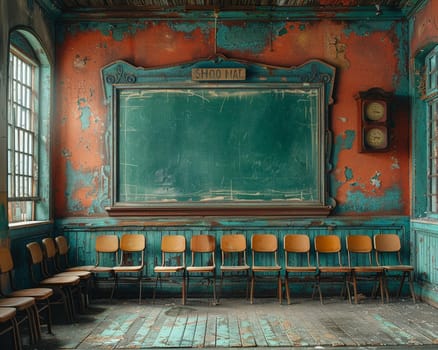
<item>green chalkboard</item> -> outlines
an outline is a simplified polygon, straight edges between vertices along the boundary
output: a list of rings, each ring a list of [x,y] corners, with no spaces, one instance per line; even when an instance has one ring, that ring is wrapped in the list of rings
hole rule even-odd
[[[170,203],[175,202],[231,202],[260,201],[320,202],[321,198],[320,148],[321,132],[321,91],[318,86],[270,85],[222,85],[216,86],[128,86],[117,90],[117,134],[118,156],[117,197],[119,202],[141,203],[152,202]]]

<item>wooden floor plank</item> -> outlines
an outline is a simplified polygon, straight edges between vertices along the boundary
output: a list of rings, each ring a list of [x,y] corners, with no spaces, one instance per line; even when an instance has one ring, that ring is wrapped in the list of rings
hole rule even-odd
[[[135,301],[119,301],[115,304],[93,302],[86,313],[78,315],[78,322],[72,325],[53,323],[54,336],[42,335],[43,339],[38,347],[42,349],[119,349],[184,348],[208,348],[273,347],[280,348],[301,347],[314,348],[318,346],[327,347],[337,346],[348,347],[413,346],[417,345],[434,346],[438,343],[438,310],[425,304],[401,301],[384,304],[368,300],[356,305],[347,303],[343,300],[326,298],[324,305],[312,300],[295,300],[293,305],[279,305],[275,298],[269,299],[258,299],[256,304],[251,305],[244,299],[222,299],[220,305],[212,306],[205,300],[186,306],[179,306],[180,300],[157,300],[155,304],[145,299],[141,306]]]
[[[204,345],[206,333],[207,317],[207,313],[199,313],[198,315],[196,327],[195,332],[193,339],[193,342],[192,346],[195,347],[203,347]]]
[[[188,314],[187,319],[186,327],[185,327],[183,336],[181,342],[181,347],[192,347],[193,345],[195,333],[196,328],[198,319],[198,314],[196,313],[190,313],[192,314]]]

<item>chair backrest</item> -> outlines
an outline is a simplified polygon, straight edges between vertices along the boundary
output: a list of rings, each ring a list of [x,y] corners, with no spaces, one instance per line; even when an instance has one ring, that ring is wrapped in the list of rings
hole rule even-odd
[[[95,250],[96,252],[109,253],[114,253],[118,251],[119,247],[119,239],[117,235],[100,235],[96,237],[95,246]]]
[[[372,247],[372,241],[370,236],[364,235],[348,235],[346,238],[346,246],[348,257],[348,263],[350,267],[352,264],[352,254],[365,254],[368,256],[369,264],[373,263],[371,257]]]
[[[192,252],[204,253],[213,252],[215,251],[216,243],[215,237],[211,235],[193,235],[190,241],[190,248]]]
[[[69,246],[67,240],[64,236],[57,236],[55,239],[55,241],[59,255],[63,256],[67,255],[69,250]]]
[[[227,253],[236,252],[245,252],[246,250],[246,239],[244,235],[242,234],[226,234],[221,237],[220,246],[222,251]]]
[[[124,234],[121,238],[120,243],[120,247],[121,251],[132,252],[139,252],[144,250],[145,248],[146,241],[145,240],[145,236],[141,234]]]
[[[394,234],[378,234],[374,236],[374,245],[375,249],[379,252],[396,252],[400,251],[401,247],[400,239],[398,235]]]
[[[182,235],[167,235],[162,237],[161,244],[161,248],[162,252],[171,253],[181,253],[185,252],[186,248],[186,240],[184,236]]]
[[[237,266],[247,266],[246,253],[246,249],[247,245],[245,236],[242,234],[227,234],[222,236],[220,241],[221,257],[221,262],[222,266],[230,264],[235,265],[237,262]]]
[[[278,249],[278,241],[276,236],[272,234],[253,234],[251,238],[251,248],[253,252],[276,252]]]
[[[284,236],[284,250],[288,252],[295,253],[306,253],[310,251],[310,240],[308,236],[304,234],[289,234]]]
[[[14,267],[12,255],[10,249],[6,247],[0,247],[0,269],[1,273],[8,273],[14,269]]]
[[[141,234],[123,234],[120,240],[120,249],[121,253],[120,260],[120,265],[129,265],[133,264],[130,257],[131,253],[140,253],[141,259],[139,264],[135,264],[138,266],[144,266],[144,254],[146,243],[145,236]]]
[[[251,238],[252,261],[252,265],[255,266],[255,259],[256,253],[270,253],[274,255],[273,265],[278,265],[277,253],[278,247],[278,241],[276,236],[272,234],[253,234]]]
[[[316,255],[317,265],[320,266],[320,254],[337,254],[337,257],[339,266],[342,266],[341,257],[341,242],[340,238],[336,235],[324,235],[326,236],[318,235],[320,236],[315,236],[314,243]]]
[[[29,268],[31,277],[34,284],[38,283],[40,278],[43,277],[43,278],[48,277],[48,273],[47,273],[45,265],[44,254],[40,244],[37,242],[31,242],[25,245],[28,251],[29,261]],[[36,269],[40,269],[37,274]]]
[[[44,246],[44,251],[46,258],[50,259],[54,259],[57,253],[55,242],[52,237],[48,237],[43,239],[42,238],[43,248]]]
[[[401,264],[401,256],[400,252],[401,248],[401,244],[399,236],[396,234],[376,234],[374,237],[374,246],[376,257],[376,261],[379,266],[380,262],[379,255],[383,253],[392,253],[396,255],[399,264]]]
[[[289,253],[300,254],[307,254],[307,265],[310,266],[310,240],[308,236],[304,234],[289,234],[284,236],[283,242],[285,261],[285,266],[289,266]]]
[[[210,235],[193,235],[190,240],[191,260],[191,266],[195,266],[197,264],[212,266],[215,266],[215,258],[216,240],[214,236]],[[195,255],[201,257],[205,253],[209,253],[210,257],[205,265],[202,261],[198,261],[198,263],[196,261]]]
[[[44,261],[44,257],[43,252],[39,243],[37,242],[31,242],[25,245],[29,253],[30,263],[35,265],[40,264]]]

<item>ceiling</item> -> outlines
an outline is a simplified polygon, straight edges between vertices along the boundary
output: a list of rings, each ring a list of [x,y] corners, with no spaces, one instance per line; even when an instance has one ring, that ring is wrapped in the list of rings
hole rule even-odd
[[[264,12],[297,12],[310,11],[314,14],[325,13],[342,13],[364,11],[398,14],[405,14],[423,0],[39,0],[47,7],[61,15],[71,16],[92,15],[114,15],[118,14],[122,16],[131,14],[137,16],[142,13],[154,13],[163,12],[184,13],[188,11],[245,11],[249,13]]]

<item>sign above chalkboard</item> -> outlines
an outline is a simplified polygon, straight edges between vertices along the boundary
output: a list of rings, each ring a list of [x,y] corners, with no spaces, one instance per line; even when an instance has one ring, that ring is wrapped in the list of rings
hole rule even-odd
[[[246,79],[246,68],[192,68],[192,80],[199,81],[241,81]]]

